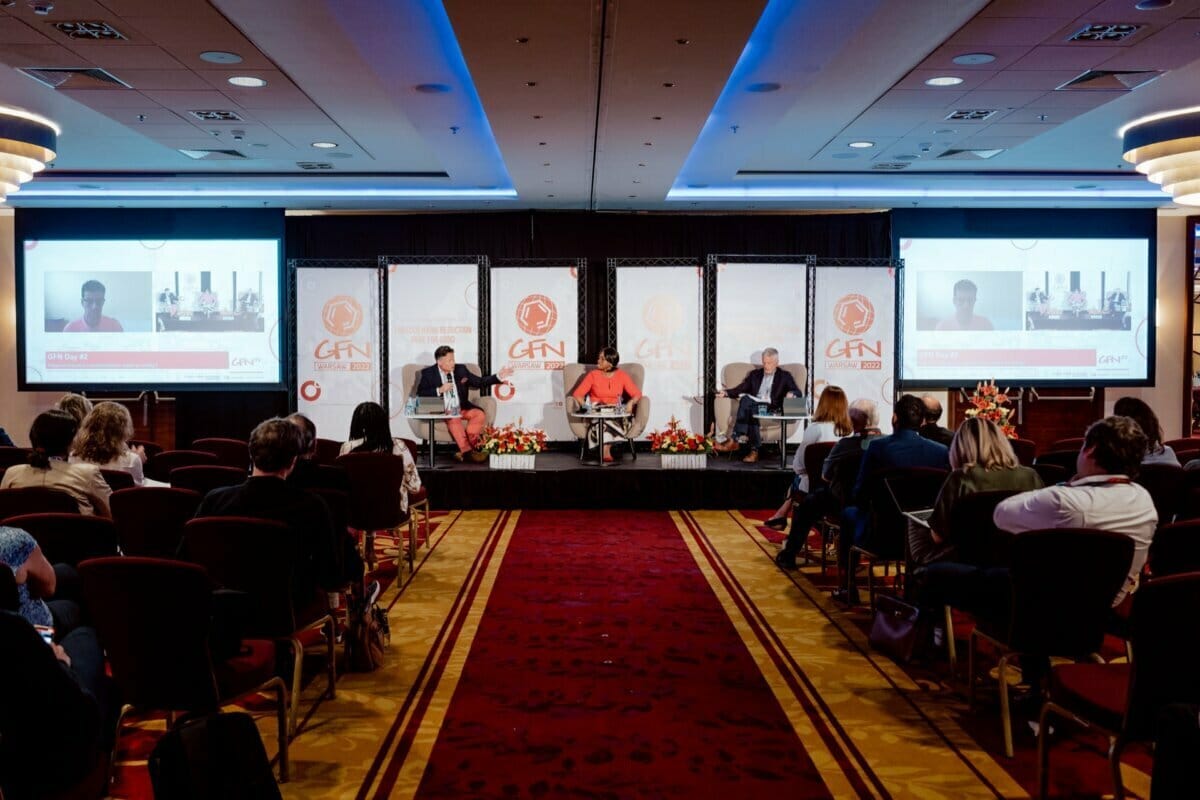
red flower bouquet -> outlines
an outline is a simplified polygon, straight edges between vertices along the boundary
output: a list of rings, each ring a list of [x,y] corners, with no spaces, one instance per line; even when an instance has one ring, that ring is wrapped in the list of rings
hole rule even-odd
[[[501,427],[489,426],[483,431],[480,447],[481,451],[490,455],[531,455],[544,451],[546,446],[546,436],[544,430],[531,428],[522,428],[520,419],[517,423],[510,423]]]
[[[672,417],[664,430],[651,432],[649,436],[651,452],[658,454],[708,454],[713,452],[713,438],[687,431],[679,421]]]
[[[991,421],[998,425],[1006,436],[1011,439],[1019,438],[1016,429],[1009,421],[1013,410],[1009,405],[1008,390],[999,391],[994,381],[980,382],[969,400],[970,405],[965,412],[966,417],[977,417]]]

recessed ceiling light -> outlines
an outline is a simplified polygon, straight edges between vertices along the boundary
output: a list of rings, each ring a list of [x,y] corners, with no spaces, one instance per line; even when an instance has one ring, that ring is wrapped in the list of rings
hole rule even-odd
[[[652,116],[652,120],[656,121],[660,121],[664,118],[661,116],[655,115],[657,116]]]
[[[1136,10],[1145,11],[1158,10],[1167,8],[1174,4],[1174,0],[1142,0],[1135,5]]]
[[[644,146],[648,147],[652,146],[652,142],[647,141],[647,142],[642,143],[644,144]]]
[[[525,44],[529,42],[529,37],[519,37],[514,40],[518,44]]]
[[[672,82],[665,82],[661,85],[665,88],[673,88],[676,84]]]
[[[862,140],[858,141],[853,141],[848,144],[849,147],[856,149],[866,149],[876,146],[873,141]]]
[[[679,38],[675,40],[677,45],[688,45],[690,42],[690,40],[686,38]]]
[[[535,81],[528,81],[523,84],[527,87],[532,88],[537,86],[537,82]]]
[[[310,143],[312,147],[320,149],[330,149],[338,147],[337,143],[326,141],[317,141]]]
[[[927,79],[924,83],[929,86],[936,87],[945,87],[958,85],[964,82],[963,78],[955,76],[938,76]]]
[[[754,93],[765,93],[777,91],[781,88],[781,84],[774,82],[757,82],[747,86],[746,91]]]
[[[200,59],[209,63],[224,64],[236,64],[242,62],[242,57],[236,53],[221,51],[206,51],[199,54]]]
[[[546,146],[547,144],[548,143],[543,141],[538,143],[538,146]]]
[[[449,93],[451,89],[450,85],[439,83],[422,83],[414,86],[414,90],[421,93],[434,94]]]
[[[981,65],[991,63],[996,59],[995,55],[989,53],[979,52],[977,53],[968,53],[957,56],[952,59],[953,63],[960,65]]]
[[[227,79],[229,83],[235,86],[247,88],[257,88],[267,86],[267,81],[259,77],[247,76],[234,76]]]

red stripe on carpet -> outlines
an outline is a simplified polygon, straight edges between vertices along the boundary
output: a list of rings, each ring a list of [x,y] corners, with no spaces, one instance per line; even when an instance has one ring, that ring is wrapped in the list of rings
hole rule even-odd
[[[526,511],[520,516],[417,796],[424,798],[476,796],[703,797],[831,796],[776,699],[667,513]]]

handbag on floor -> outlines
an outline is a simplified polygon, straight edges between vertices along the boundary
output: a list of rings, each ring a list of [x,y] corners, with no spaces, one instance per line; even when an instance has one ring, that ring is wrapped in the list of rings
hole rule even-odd
[[[919,608],[891,595],[876,594],[874,613],[868,639],[872,648],[901,663],[906,663],[911,660],[926,627],[924,619]]]
[[[260,733],[251,716],[243,712],[210,714],[181,722],[162,736],[152,751],[148,764],[155,800],[282,800]]]
[[[349,616],[349,624],[345,635],[347,668],[351,671],[360,672],[372,672],[382,665],[384,653],[390,642],[390,629],[384,612],[378,605],[358,602],[352,604]]]

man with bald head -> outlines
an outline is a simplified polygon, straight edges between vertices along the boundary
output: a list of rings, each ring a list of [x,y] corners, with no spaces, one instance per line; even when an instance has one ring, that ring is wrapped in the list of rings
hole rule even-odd
[[[924,394],[921,399],[925,409],[924,424],[917,430],[920,436],[947,446],[951,444],[954,436],[954,432],[938,424],[943,414],[943,408],[941,403],[934,395]]]

